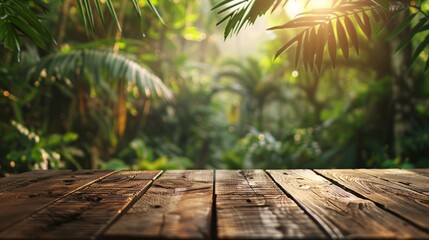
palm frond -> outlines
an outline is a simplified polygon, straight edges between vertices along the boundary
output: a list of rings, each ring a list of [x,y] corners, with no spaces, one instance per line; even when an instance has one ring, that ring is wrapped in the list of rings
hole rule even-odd
[[[40,10],[42,11],[46,11],[46,5],[40,0],[31,1],[11,0],[3,1],[0,5],[0,14],[1,18],[0,23],[0,43],[3,43],[5,47],[13,50],[19,53],[21,49],[21,38],[24,36],[29,39],[41,48],[46,48],[48,42],[52,40],[52,36],[43,24],[40,22],[38,17],[35,12]],[[20,56],[18,55],[18,61]]]
[[[37,15],[38,12],[47,12],[49,8],[49,4],[42,0],[2,0],[0,6],[0,42],[7,48],[14,50],[18,55],[18,61],[20,56],[22,41],[23,37],[28,38],[39,47],[45,49],[50,41],[54,41],[53,37],[42,22],[42,17]],[[121,24],[117,16],[113,0],[77,0],[78,8],[84,25],[88,35],[90,29],[94,34],[95,30],[95,18],[99,16],[103,24],[105,19],[103,6],[106,6],[119,30],[121,31]],[[142,24],[142,15],[138,0],[130,0],[137,14],[140,23]],[[154,5],[150,0],[146,0],[149,7],[156,15],[163,24],[164,22],[161,16]]]
[[[420,6],[424,1],[419,1],[379,0],[333,0],[331,8],[316,9],[299,14],[293,19],[282,25],[272,27],[268,30],[279,30],[302,29],[302,31],[287,41],[275,54],[275,59],[296,44],[295,61],[295,67],[301,62],[305,68],[313,70],[315,66],[319,72],[322,67],[325,51],[329,52],[331,63],[335,69],[337,58],[337,47],[341,49],[343,57],[347,61],[350,55],[349,48],[353,47],[359,55],[359,41],[358,32],[361,31],[369,40],[372,36],[374,31],[380,32],[400,12],[412,8],[416,11],[407,18],[388,35],[387,39],[395,38],[407,27],[411,25],[412,29],[395,50],[399,51],[406,47],[416,35],[429,29],[429,14],[423,12]],[[227,14],[218,24],[227,21],[224,33],[225,38],[240,31],[246,25],[253,24],[258,17],[265,14],[271,9],[272,11],[286,4],[289,0],[223,0],[212,8],[218,11],[218,14]],[[416,47],[411,63],[415,62],[420,55],[429,45],[429,38]],[[423,16],[414,27],[413,20],[418,16]],[[373,25],[378,22],[382,22],[378,30],[374,30]],[[429,70],[429,61],[425,70]],[[303,0],[307,4],[310,0]]]
[[[77,74],[84,76],[88,76],[93,79],[94,84],[99,84],[103,82],[124,80],[128,86],[136,86],[141,94],[147,97],[154,96],[168,101],[173,99],[172,91],[156,76],[147,69],[141,66],[134,61],[120,54],[116,54],[112,52],[97,50],[75,50],[68,53],[60,53],[48,56],[44,58],[34,66],[29,77],[32,79],[37,78],[41,75],[48,77],[54,76],[60,78],[66,77],[70,79],[76,79]]]
[[[117,16],[113,0],[78,0],[77,2],[82,19],[88,34],[88,28],[95,32],[95,24],[94,17],[96,17],[93,11],[93,6],[95,6],[95,9],[102,22],[104,23],[104,15],[102,6],[105,4],[107,7],[108,11],[111,15],[119,31],[122,31],[121,24]],[[142,15],[138,0],[130,0],[137,14],[140,23],[142,23]],[[161,22],[165,24],[164,21],[156,8],[150,0],[146,0],[149,7],[156,15]]]

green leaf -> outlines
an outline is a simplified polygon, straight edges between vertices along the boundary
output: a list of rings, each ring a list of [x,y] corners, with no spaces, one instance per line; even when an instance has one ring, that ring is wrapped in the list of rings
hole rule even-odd
[[[410,15],[408,17],[401,22],[401,24],[396,27],[395,28],[387,37],[386,39],[389,41],[390,41],[397,37],[406,27],[410,25],[412,20],[413,20],[416,15],[417,17],[417,13],[414,13]]]
[[[40,33],[38,32],[33,28],[20,16],[14,16],[13,18],[14,26],[18,29],[28,37],[38,46],[41,48],[46,49],[46,41],[43,36],[40,35],[44,33]]]
[[[105,19],[103,11],[101,5],[100,0],[94,0],[95,5],[96,9],[97,12],[100,17],[101,21],[104,25],[105,22]]]
[[[80,12],[80,14],[84,23],[85,29],[87,36],[89,36],[88,27],[89,29],[88,22],[85,8],[84,7],[83,3],[82,1],[84,0],[79,0],[77,1],[78,5],[78,8]]]
[[[300,57],[302,50],[303,34],[304,36],[303,31],[300,35],[299,33],[298,43],[295,54],[295,68],[299,67],[298,66],[298,62],[299,64]]]
[[[370,0],[373,2],[378,5],[382,7],[386,10],[389,10],[390,4],[390,0]]]
[[[412,59],[411,57],[410,68],[415,63],[421,53],[428,47],[429,43],[429,34],[424,40],[424,41],[420,43],[413,54]]]
[[[399,52],[409,45],[410,44],[413,37],[418,33],[429,29],[429,24],[425,25],[427,21],[426,18],[422,18],[410,31],[407,31],[407,35],[402,38],[401,42],[400,42],[395,50],[395,54]]]
[[[324,57],[324,51],[327,39],[328,34],[327,31],[328,31],[327,24],[322,24],[319,28],[317,34],[317,45],[315,63],[319,73],[321,72],[322,65]]]
[[[332,22],[330,21],[329,20],[328,29],[328,48],[332,65],[335,70],[336,62],[336,58],[337,52],[336,43],[335,34]]]
[[[87,18],[89,21],[90,27],[91,27],[93,32],[95,32],[95,28],[94,15],[92,11],[92,6],[91,8],[90,0],[84,0],[85,8],[86,8]]]
[[[359,44],[356,30],[352,22],[349,17],[345,16],[345,18],[344,18],[347,31],[353,45],[355,49],[357,54],[359,55]]]
[[[314,28],[311,29],[311,33],[309,36],[309,43],[308,41],[307,47],[309,47],[309,52],[307,62],[311,71],[313,71],[314,66],[314,62],[317,49],[317,36],[316,29]]]
[[[340,45],[345,60],[348,61],[349,55],[349,50],[348,41],[345,30],[340,20],[338,20],[336,25],[337,27],[337,33],[338,41]]]
[[[118,29],[121,33],[122,31],[121,25],[120,23],[117,16],[114,6],[112,2],[112,0],[106,0],[107,8],[108,6],[109,11],[113,17],[117,26]]]
[[[67,53],[62,53],[54,54],[42,59],[35,67],[33,75],[28,77],[37,79],[44,68],[48,76],[52,76],[59,72],[64,76],[74,80],[76,72],[79,68],[83,75],[94,84],[100,87],[100,85],[111,79],[123,79],[129,84],[137,87],[142,95],[159,97],[161,99],[169,101],[174,99],[172,93],[164,83],[147,69],[141,66],[135,62],[122,55],[111,52],[99,50],[77,50]]]
[[[426,62],[425,68],[425,72],[426,74],[429,73],[429,56]]]
[[[288,50],[295,42],[299,41],[300,36],[302,39],[302,34],[299,34],[299,35],[293,38],[280,48],[276,53],[274,59],[275,59],[284,52]]]
[[[363,21],[357,13],[354,14],[356,21],[362,30],[362,31],[366,36],[369,40],[371,37],[371,27],[368,15],[364,12],[362,14],[364,20]]]
[[[152,11],[156,14],[158,18],[162,23],[163,24],[165,25],[165,23],[163,19],[156,8],[151,2],[150,0],[147,0],[147,2]]]

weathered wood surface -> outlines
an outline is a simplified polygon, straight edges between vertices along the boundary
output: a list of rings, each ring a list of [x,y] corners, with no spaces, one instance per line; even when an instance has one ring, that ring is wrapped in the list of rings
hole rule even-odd
[[[169,171],[160,178],[156,180],[151,188],[147,191],[143,197],[134,204],[132,208],[106,232],[105,238],[127,239],[132,238],[150,238],[154,239],[165,238],[198,239],[209,239],[211,234],[210,229],[212,217],[213,183],[213,178],[214,172],[210,170],[204,170],[202,171]]]
[[[41,171],[26,173],[0,179],[0,239],[193,239],[261,239],[336,238],[390,238],[429,239],[429,217],[429,169],[400,170],[396,169],[358,169],[354,170],[224,170],[153,171],[95,172],[86,170],[78,171]]]
[[[111,171],[96,172],[88,170],[75,171],[77,172],[67,171],[54,171],[36,172],[28,174],[23,174],[24,176],[17,175],[6,180],[17,180],[14,185],[13,181],[8,183],[3,192],[0,193],[0,224],[0,231],[17,222],[36,211],[58,199],[71,193],[79,188],[90,184],[96,180],[111,173]],[[0,238],[2,234],[0,233]]]
[[[429,169],[410,169],[408,170],[419,174],[420,174],[420,175],[429,177]]]
[[[268,172],[279,185],[286,191],[293,196],[296,201],[319,223],[332,238],[410,238],[414,236],[423,237],[429,237],[429,235],[423,234],[410,224],[379,208],[371,201],[356,196],[335,185],[326,179],[318,175],[311,170],[274,170]]]
[[[424,229],[429,230],[429,196],[415,191],[398,184],[393,184],[379,178],[353,170],[317,170],[317,172],[351,190],[381,205],[385,208],[416,224]]]
[[[293,238],[321,238],[326,237],[321,230],[301,208],[281,191],[263,170],[218,170],[216,173],[216,188],[217,234],[219,239],[237,239],[242,238],[246,239]]]
[[[0,233],[0,239],[22,239],[28,237],[34,238],[57,239],[88,239],[96,237],[119,215],[135,197],[143,193],[155,177],[159,175],[160,171],[150,171],[146,172],[118,172],[96,181],[92,184],[63,197],[59,200],[39,211],[31,215],[24,220],[8,228]],[[29,200],[27,204],[33,204]]]
[[[65,174],[71,172],[70,170],[56,170],[54,171],[37,171],[27,172],[20,174],[13,175],[9,177],[0,178],[0,193],[2,192],[9,191],[13,191],[17,189],[25,187],[31,184],[46,180],[52,177]]]
[[[423,177],[419,174],[412,171],[405,170],[399,169],[358,169],[358,171],[386,180],[390,182],[395,183],[415,191],[425,194],[429,196],[429,177]]]

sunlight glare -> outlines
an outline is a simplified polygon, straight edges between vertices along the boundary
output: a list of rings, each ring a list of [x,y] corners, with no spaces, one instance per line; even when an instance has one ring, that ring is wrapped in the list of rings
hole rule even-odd
[[[302,2],[290,1],[286,4],[285,9],[285,10],[287,14],[290,18],[295,18],[295,16],[301,12],[304,8],[304,4]]]
[[[311,0],[305,9],[305,6],[306,0],[290,0],[285,6],[285,10],[287,14],[290,18],[294,18],[300,13],[314,9],[319,8],[327,8],[331,7],[332,0]]]

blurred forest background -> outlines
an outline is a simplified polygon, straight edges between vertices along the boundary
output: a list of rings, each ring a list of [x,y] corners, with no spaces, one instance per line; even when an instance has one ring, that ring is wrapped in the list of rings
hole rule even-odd
[[[77,0],[47,0],[31,5],[31,9],[42,21],[47,36],[21,37],[18,31],[8,38],[6,32],[14,30],[7,25],[7,2],[15,5],[15,0],[0,0],[0,58],[0,176],[35,169],[83,168],[104,169],[298,168],[346,168],[429,167],[429,75],[425,71],[428,49],[422,49],[411,69],[403,67],[420,43],[427,40],[427,28],[410,38],[411,43],[395,54],[399,36],[387,37],[400,22],[386,24],[369,41],[358,27],[360,50],[359,57],[351,48],[348,63],[339,57],[334,71],[327,57],[321,71],[307,71],[301,66],[295,69],[295,55],[288,51],[273,61],[278,49],[294,35],[294,31],[269,31],[265,29],[292,19],[304,6],[292,1],[272,14],[258,19],[255,24],[224,40],[225,23],[216,26],[223,16],[212,10],[215,4],[210,0],[137,0],[139,12],[129,0],[115,0],[111,6],[102,1],[100,6],[92,5],[85,9],[105,11],[104,17],[83,18]],[[410,31],[420,22],[417,16],[401,30]],[[21,15],[8,23],[29,22],[30,17]],[[421,9],[428,13],[429,3],[421,0]],[[109,14],[110,8],[115,8],[117,21]],[[373,21],[373,28],[384,23]],[[23,25],[21,31],[33,33]],[[310,5],[306,8],[324,7],[319,5]],[[121,32],[116,23],[120,22]]]

